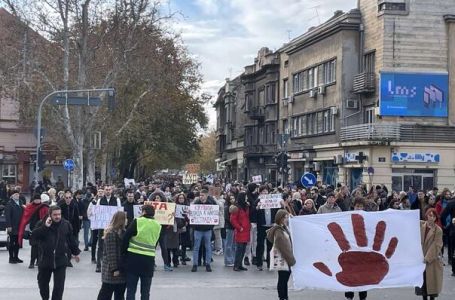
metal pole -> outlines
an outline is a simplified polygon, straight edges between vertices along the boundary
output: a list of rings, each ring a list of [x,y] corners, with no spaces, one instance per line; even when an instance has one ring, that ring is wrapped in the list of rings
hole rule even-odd
[[[39,106],[38,112],[37,123],[37,143],[36,150],[35,173],[34,177],[35,183],[35,188],[38,184],[39,172],[39,167],[38,158],[39,152],[41,145],[41,122],[42,108],[47,99],[48,99],[52,96],[59,94],[66,93],[66,96],[68,93],[89,92],[111,92],[115,90],[112,88],[100,88],[102,89],[68,90],[63,90],[55,91],[51,93],[44,97]]]

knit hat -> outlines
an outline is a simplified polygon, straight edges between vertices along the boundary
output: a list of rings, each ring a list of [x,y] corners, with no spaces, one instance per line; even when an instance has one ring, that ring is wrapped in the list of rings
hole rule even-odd
[[[47,194],[44,193],[40,195],[40,198],[43,203],[48,202],[49,202],[50,198]]]
[[[285,210],[283,209],[279,209],[276,214],[275,217],[275,223],[277,224],[281,224],[283,220],[286,216],[286,215],[290,214]]]

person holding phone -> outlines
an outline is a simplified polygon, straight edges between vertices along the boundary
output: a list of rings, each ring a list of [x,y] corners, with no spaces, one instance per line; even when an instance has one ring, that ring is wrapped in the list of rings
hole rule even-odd
[[[52,296],[51,300],[61,300],[63,296],[64,286],[65,282],[66,270],[69,260],[68,253],[71,253],[76,262],[79,262],[79,256],[80,250],[78,247],[78,243],[73,234],[73,230],[71,224],[66,220],[62,218],[62,212],[60,206],[51,206],[49,209],[49,216],[44,220],[38,222],[31,236],[32,242],[37,244],[40,250],[38,260],[38,284],[41,296],[43,300],[49,299],[49,284],[52,273],[54,275],[53,282],[54,282]]]

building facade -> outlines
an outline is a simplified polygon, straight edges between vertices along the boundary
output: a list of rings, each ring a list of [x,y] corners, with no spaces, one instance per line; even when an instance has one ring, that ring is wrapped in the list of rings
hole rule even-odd
[[[219,90],[217,99],[214,105],[217,113],[217,127],[216,131],[217,135],[216,149],[217,159],[216,157],[217,169],[220,176],[230,182],[239,181],[243,181],[245,176],[244,173],[245,168],[244,163],[244,125],[246,121],[246,116],[242,107],[244,104],[244,90],[239,77],[232,80],[226,79],[225,85]]]
[[[244,92],[244,111],[247,117],[246,123],[244,125],[245,134],[244,138],[245,180],[251,180],[253,176],[261,176],[263,181],[276,183],[279,179],[275,158],[277,151],[277,140],[279,109],[278,93],[279,87],[279,59],[278,54],[265,47],[259,50],[253,65],[246,66],[244,72],[240,77]]]

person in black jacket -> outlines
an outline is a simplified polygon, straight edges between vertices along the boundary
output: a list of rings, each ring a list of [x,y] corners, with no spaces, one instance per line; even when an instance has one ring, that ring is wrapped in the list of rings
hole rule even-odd
[[[134,194],[134,191],[130,189],[129,188],[126,192],[126,201],[123,202],[122,205],[124,208],[124,212],[126,213],[127,217],[127,223],[128,225],[131,224],[134,219],[134,205],[137,205]]]
[[[444,209],[441,214],[441,220],[447,220],[449,217],[451,220],[451,222],[448,222],[447,228],[443,228],[449,233],[449,239],[448,256],[451,263],[452,272],[451,276],[455,276],[455,200],[453,199],[449,201],[447,205]]]
[[[20,222],[23,212],[23,207],[20,202],[19,196],[19,191],[15,190],[11,193],[11,197],[5,208],[6,227],[9,238],[9,263],[14,264],[23,262],[18,256],[20,246],[18,242],[19,226]]]
[[[257,242],[256,255],[257,269],[262,272],[263,268],[264,243],[265,241],[267,245],[266,255],[267,267],[269,267],[270,261],[270,251],[273,245],[270,241],[266,240],[266,230],[271,228],[274,222],[276,214],[278,210],[277,208],[273,209],[260,209],[260,198],[258,198],[254,206],[256,210],[257,216]],[[268,194],[268,187],[264,185],[259,188],[259,195]]]
[[[43,300],[49,300],[49,284],[51,275],[54,274],[53,285],[52,300],[61,300],[63,297],[64,286],[67,266],[69,261],[68,253],[71,253],[77,262],[79,262],[79,256],[80,251],[76,239],[74,238],[72,226],[69,222],[62,218],[62,211],[60,207],[52,205],[49,209],[49,217],[44,221],[39,221],[32,233],[31,239],[39,246],[38,268],[38,285],[40,290],[40,294]]]
[[[250,220],[251,229],[250,230],[250,241],[247,245],[246,250],[244,261],[244,265],[248,266],[250,263],[249,256],[251,256],[251,263],[256,266],[257,262],[256,258],[257,242],[257,213],[254,205],[259,197],[257,192],[258,186],[256,183],[249,183],[247,187],[247,200],[249,204],[250,214],[249,216]]]
[[[212,256],[211,244],[211,240],[212,232],[214,225],[193,225],[194,233],[193,261],[193,266],[190,272],[197,272],[197,265],[199,258],[199,249],[201,246],[203,240],[204,240],[204,244],[206,256],[206,272],[212,272],[210,264]],[[208,190],[204,189],[200,192],[200,197],[197,201],[196,199],[193,204],[202,205],[218,205],[212,197],[208,195]]]
[[[67,190],[64,195],[64,199],[59,201],[58,205],[61,209],[62,218],[66,220],[71,224],[73,232],[71,232],[79,245],[79,237],[80,225],[81,219],[79,211],[79,206],[77,200],[73,198],[72,192],[69,190]],[[72,263],[68,260],[68,267],[73,267]],[[70,253],[67,254],[70,256]]]

